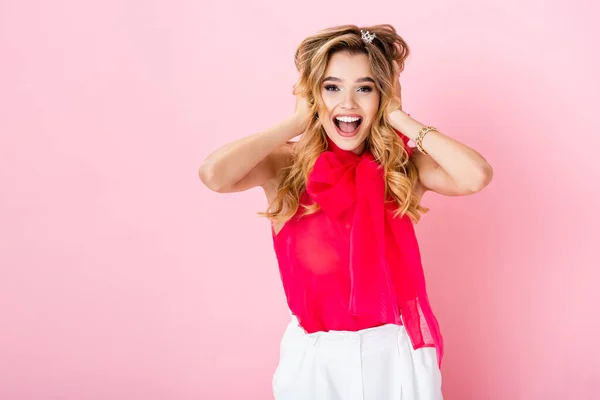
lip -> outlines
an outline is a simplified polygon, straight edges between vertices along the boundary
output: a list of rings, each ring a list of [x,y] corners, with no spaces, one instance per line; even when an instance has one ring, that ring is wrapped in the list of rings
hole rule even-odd
[[[333,116],[332,119],[336,119],[334,118],[341,116],[354,117],[358,117],[362,119],[363,119],[363,116],[359,114],[337,114]]]
[[[356,136],[360,129],[364,120],[363,116],[359,114],[337,114],[332,117],[332,122],[336,130],[339,135],[346,138],[350,138]],[[344,132],[339,129],[335,121],[336,117],[338,117],[339,116],[356,117],[360,118],[360,123],[356,129],[352,132]]]

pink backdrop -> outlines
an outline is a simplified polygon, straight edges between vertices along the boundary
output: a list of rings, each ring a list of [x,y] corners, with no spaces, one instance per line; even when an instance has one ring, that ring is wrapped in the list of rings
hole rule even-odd
[[[598,104],[600,62],[595,39],[600,31],[593,17],[597,12],[579,2],[505,1],[341,2],[218,1],[210,5],[195,1],[63,1],[3,0],[0,11],[0,399],[270,399],[270,380],[277,361],[279,341],[288,318],[266,221],[253,215],[266,205],[260,190],[221,196],[202,187],[196,173],[201,161],[214,147],[272,125],[292,112],[294,101],[290,93],[296,77],[292,54],[302,38],[322,28],[343,23],[393,23],[413,48],[403,79],[403,101],[410,114],[479,149],[495,167],[495,181],[482,193],[464,198],[424,197],[432,211],[418,227],[432,302],[446,336],[447,352],[443,367],[446,399],[597,399],[600,393],[598,336],[599,223]]]

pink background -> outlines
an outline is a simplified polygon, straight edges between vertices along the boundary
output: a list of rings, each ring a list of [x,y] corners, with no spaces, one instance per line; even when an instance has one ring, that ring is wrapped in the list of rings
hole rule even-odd
[[[253,214],[266,206],[261,189],[230,195],[213,194],[201,185],[196,172],[203,158],[217,146],[272,125],[293,111],[294,51],[300,40],[322,28],[345,23],[393,23],[413,49],[402,79],[404,106],[413,116],[480,150],[495,167],[495,181],[480,194],[464,198],[424,197],[432,212],[418,225],[431,299],[445,335],[448,353],[443,364],[445,399],[600,399],[598,281],[600,277],[598,128],[599,58],[597,12],[579,2],[506,1],[344,2],[217,1],[209,5],[196,1],[61,1],[3,0],[0,7],[0,399],[268,399],[280,341],[288,316],[270,240],[269,224]]]

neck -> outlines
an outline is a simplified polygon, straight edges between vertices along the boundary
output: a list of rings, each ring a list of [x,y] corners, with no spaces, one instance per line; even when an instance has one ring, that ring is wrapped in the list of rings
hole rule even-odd
[[[348,154],[352,153],[359,156],[363,154],[365,152],[366,148],[366,141],[363,141],[359,146],[354,149],[350,150],[346,150],[339,148],[328,136],[327,140],[328,144],[328,148],[332,151],[339,154],[347,153]]]
[[[352,152],[358,155],[362,155],[366,149],[366,144],[364,140],[358,147],[352,150]]]

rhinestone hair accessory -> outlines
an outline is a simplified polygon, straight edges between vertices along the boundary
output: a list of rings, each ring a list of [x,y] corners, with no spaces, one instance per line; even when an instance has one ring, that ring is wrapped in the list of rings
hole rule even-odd
[[[367,31],[361,30],[361,39],[366,43],[372,43],[373,39],[376,37],[375,33],[371,34],[367,29]]]

